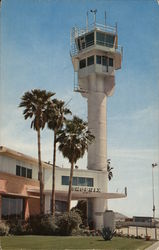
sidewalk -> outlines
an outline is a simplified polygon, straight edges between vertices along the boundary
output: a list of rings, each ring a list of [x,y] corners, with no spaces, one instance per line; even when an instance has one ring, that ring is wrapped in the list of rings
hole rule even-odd
[[[159,241],[155,242],[154,244],[144,250],[159,250]]]

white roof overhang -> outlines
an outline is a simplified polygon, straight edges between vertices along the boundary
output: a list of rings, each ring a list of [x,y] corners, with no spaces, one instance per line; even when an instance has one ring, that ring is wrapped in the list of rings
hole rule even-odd
[[[71,199],[74,200],[86,199],[91,198],[99,198],[108,199],[125,198],[126,196],[126,194],[124,193],[112,193],[96,192],[86,192],[76,191],[72,191],[72,195]],[[56,199],[67,200],[68,192],[69,191],[65,191],[57,190],[55,191],[56,197]],[[32,193],[36,193],[40,191],[36,189],[28,189],[28,192]],[[47,194],[51,194],[51,190],[45,190],[44,193]]]

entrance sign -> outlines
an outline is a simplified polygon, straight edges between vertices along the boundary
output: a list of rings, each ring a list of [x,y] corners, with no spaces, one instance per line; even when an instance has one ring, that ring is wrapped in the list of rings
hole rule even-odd
[[[90,192],[100,193],[101,191],[101,189],[99,188],[95,188],[81,187],[72,187],[72,191],[82,192],[85,193],[92,193]]]

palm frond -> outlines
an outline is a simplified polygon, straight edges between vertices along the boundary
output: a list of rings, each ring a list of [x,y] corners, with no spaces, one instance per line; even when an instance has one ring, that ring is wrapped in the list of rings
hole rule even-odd
[[[75,164],[79,158],[80,158],[84,156],[86,150],[87,152],[88,148],[88,144],[92,143],[94,139],[94,137],[88,129],[87,123],[85,122],[80,118],[76,116],[74,116],[72,120],[67,120],[66,123],[65,128],[58,132],[57,136],[57,140],[59,143],[59,150],[62,152],[63,156],[68,158],[71,163],[73,159]]]
[[[25,92],[23,96],[21,97],[21,101],[19,105],[19,107],[20,107],[24,108],[23,112],[24,118],[25,120],[29,118],[33,118],[33,120],[31,122],[31,128],[33,128],[37,130],[39,128],[43,129],[45,126],[46,120],[45,111],[49,101],[50,101],[50,99],[55,93],[49,91],[37,89],[33,89],[33,90]]]

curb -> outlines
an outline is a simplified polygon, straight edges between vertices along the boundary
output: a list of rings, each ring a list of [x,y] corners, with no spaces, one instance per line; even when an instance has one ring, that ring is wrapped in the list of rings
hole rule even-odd
[[[159,250],[159,241],[155,242],[154,244],[144,250]]]

